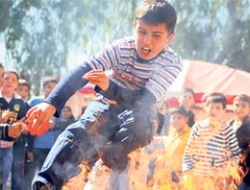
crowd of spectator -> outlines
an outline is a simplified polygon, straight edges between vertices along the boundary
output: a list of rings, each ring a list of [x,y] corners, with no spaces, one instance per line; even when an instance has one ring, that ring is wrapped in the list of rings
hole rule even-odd
[[[221,189],[217,187],[223,187],[229,189],[238,189],[242,190],[250,188],[249,155],[250,131],[250,122],[249,118],[250,108],[250,97],[244,94],[240,94],[234,98],[233,109],[234,117],[229,121],[224,119],[227,106],[227,101],[224,94],[215,92],[210,94],[206,99],[205,112],[205,118],[198,118],[192,110],[195,104],[195,92],[190,88],[186,88],[181,91],[178,101],[180,105],[173,108],[168,106],[167,100],[155,118],[155,138],[158,143],[153,143],[143,149],[147,154],[151,154],[158,148],[164,150],[164,156],[151,158],[147,163],[146,181],[143,182],[146,188],[156,189],[164,186],[170,189]],[[0,84],[1,88],[0,95],[0,119],[1,123],[0,130],[0,185],[1,189],[6,189],[7,181],[10,181],[11,189],[16,190],[27,190],[31,189],[32,180],[35,174],[39,171],[56,139],[66,127],[80,119],[86,108],[86,104],[82,108],[81,112],[75,119],[71,106],[64,106],[59,118],[51,117],[49,124],[49,130],[42,135],[31,135],[24,124],[25,113],[33,106],[43,101],[50,93],[59,81],[54,77],[45,77],[43,80],[43,95],[38,97],[29,97],[30,93],[30,84],[24,79],[20,79],[18,73],[13,70],[5,70],[2,64],[0,64]],[[117,190],[139,188],[135,182],[132,186],[129,170],[136,170],[131,162],[123,173],[119,173],[115,171],[111,171],[107,189]],[[206,187],[196,184],[207,184]],[[90,181],[88,187],[92,187]]]

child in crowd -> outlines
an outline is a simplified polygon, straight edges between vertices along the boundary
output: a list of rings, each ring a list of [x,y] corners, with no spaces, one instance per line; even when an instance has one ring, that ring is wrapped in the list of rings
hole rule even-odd
[[[181,106],[185,108],[188,114],[188,123],[187,123],[189,127],[192,127],[195,121],[194,120],[195,116],[192,110],[191,110],[195,103],[195,91],[194,93],[193,89],[189,88],[185,88],[181,91],[180,96],[178,102],[179,100],[179,106]]]
[[[42,103],[30,109],[27,116],[30,123],[34,122],[31,130],[35,132],[39,132],[44,129],[40,124],[48,121],[53,114],[58,114],[70,96],[89,82],[95,85],[98,93],[97,100],[92,101],[79,121],[71,125],[58,137],[45,162],[39,173],[33,181],[33,189],[39,189],[43,188],[52,189],[60,189],[68,180],[79,172],[78,165],[84,161],[91,168],[97,159],[101,158],[100,166],[103,164],[117,171],[121,172],[126,169],[128,162],[128,154],[133,151],[150,143],[154,134],[152,116],[163,102],[166,96],[167,90],[169,86],[173,82],[180,72],[182,67],[182,61],[179,55],[169,47],[174,39],[175,33],[175,26],[177,18],[174,7],[167,0],[143,0],[136,10],[134,23],[135,35],[131,37],[124,38],[116,41],[109,45],[100,53],[93,56],[84,62],[64,77],[46,100]],[[110,77],[107,77],[104,71],[112,70]]]
[[[50,123],[50,130],[45,133],[41,136],[33,136],[32,146],[28,149],[28,156],[34,160],[30,160],[30,163],[26,166],[28,167],[26,173],[25,182],[26,190],[29,190],[31,187],[32,180],[36,173],[37,169],[40,169],[46,157],[49,152],[55,141],[56,136],[55,131],[51,129],[55,127],[55,121],[57,120],[51,118]],[[43,78],[43,86],[42,90],[44,94],[43,98],[40,96],[31,98],[29,102],[30,106],[32,107],[44,101],[48,96],[54,88],[58,82],[58,80],[54,77],[50,76]]]
[[[26,102],[27,102],[29,96],[30,90],[30,86],[28,82],[24,79],[19,79],[18,84],[19,82],[18,88],[16,90],[17,93],[21,96],[25,103]]]
[[[21,189],[25,190],[24,183],[25,182],[24,178],[25,160],[26,150],[26,146],[30,145],[30,141],[31,137],[26,128],[22,130],[22,134],[19,138],[17,142],[14,143],[13,148],[13,162],[11,172],[11,189],[14,190],[18,189],[23,190]],[[21,96],[24,102],[24,109],[26,113],[28,111],[30,107],[28,103],[27,104],[27,99],[29,95],[30,87],[29,83],[25,80],[23,79],[19,79],[18,82],[18,86],[16,90],[16,93],[20,96]]]
[[[32,149],[33,151],[33,145],[34,137],[30,135],[31,134],[27,132],[28,138],[27,136],[27,141],[25,146],[25,150],[24,163],[22,183],[22,188],[23,190],[30,189],[30,184],[27,184],[28,180],[27,179],[27,174],[29,170],[30,166],[34,159]],[[29,110],[31,106],[30,105],[28,102],[29,94],[30,96],[30,84],[24,79],[19,79],[18,83],[20,84],[16,90],[17,93],[21,96],[25,103],[25,109]]]
[[[224,114],[226,109],[227,101],[224,95],[220,93],[212,93],[207,97],[206,104],[207,119],[198,121],[193,125],[191,134],[188,141],[184,154],[183,168],[184,176],[184,189],[196,190],[207,189],[214,189],[222,187],[228,189],[232,188],[233,184],[227,181],[230,177],[236,177],[232,173],[238,164],[240,155],[240,151],[233,127],[231,125],[227,125],[223,119]]]
[[[250,138],[250,120],[249,116],[250,112],[250,97],[244,94],[240,94],[234,98],[233,105],[233,111],[235,116],[231,122],[229,123],[233,128],[236,132],[236,136],[238,140],[242,155],[240,161],[240,172],[241,172],[245,173],[242,175],[243,181],[239,186],[238,189],[241,190],[245,190],[250,189],[250,171],[249,173],[250,167],[250,154],[249,150]]]
[[[186,110],[182,107],[176,107],[171,111],[170,116],[170,126],[169,131],[167,136],[155,137],[156,142],[159,141],[155,145],[154,144],[155,148],[160,147],[164,147],[161,154],[152,152],[152,146],[150,149],[152,155],[155,155],[155,159],[150,161],[148,167],[149,167],[147,179],[147,185],[152,188],[159,189],[181,189],[181,180],[182,166],[183,156],[187,141],[189,137],[191,131],[187,124],[188,120],[188,114]]]
[[[53,129],[55,133],[55,140],[61,132],[66,129],[66,127],[75,122],[76,122],[76,121],[73,115],[71,107],[67,106],[64,106],[62,110],[62,112],[60,116],[60,118],[56,123],[55,127]]]
[[[23,119],[26,113],[25,110],[24,102],[22,99],[15,91],[18,86],[18,82],[19,78],[18,73],[12,70],[9,70],[4,72],[3,77],[4,82],[3,82],[0,94],[0,107],[2,119],[1,118],[1,123],[12,124],[16,123],[17,121]],[[2,169],[3,179],[4,188],[5,188],[9,173],[10,172],[13,161],[13,147],[14,141],[0,140],[0,168]],[[19,137],[15,142],[16,143],[22,143],[23,138]],[[20,179],[15,179],[15,183],[16,182]],[[18,172],[22,172],[20,171],[15,171]],[[15,157],[15,152],[14,155]]]
[[[188,114],[188,123],[187,123],[189,127],[192,127],[194,123],[194,120],[195,116],[192,110],[191,110],[195,103],[195,94],[193,90],[194,89],[188,88],[184,88],[180,93],[178,100],[180,106],[185,108]],[[169,118],[170,114],[169,114],[168,114],[165,120],[162,131],[161,130],[161,135],[167,135],[168,133],[170,123],[169,122]],[[170,109],[169,113],[172,111]]]

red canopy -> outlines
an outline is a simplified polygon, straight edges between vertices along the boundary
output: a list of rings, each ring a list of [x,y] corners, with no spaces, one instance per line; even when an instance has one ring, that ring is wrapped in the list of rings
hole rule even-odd
[[[183,70],[180,75],[177,79],[172,85],[169,90],[169,102],[170,106],[178,103],[176,97],[178,97],[178,92],[182,89],[186,87],[192,88],[196,94],[196,102],[200,103],[205,101],[207,95],[213,92],[220,92],[227,96],[228,104],[232,104],[234,97],[239,94],[243,94],[250,95],[250,74],[247,72],[239,70],[222,65],[202,61],[192,60],[184,60],[184,66]]]

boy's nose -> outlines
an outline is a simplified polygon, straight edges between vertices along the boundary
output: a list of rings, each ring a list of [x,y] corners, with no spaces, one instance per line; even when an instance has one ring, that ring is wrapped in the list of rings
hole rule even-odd
[[[143,40],[146,45],[150,44],[151,39],[150,35],[145,35],[144,40]]]

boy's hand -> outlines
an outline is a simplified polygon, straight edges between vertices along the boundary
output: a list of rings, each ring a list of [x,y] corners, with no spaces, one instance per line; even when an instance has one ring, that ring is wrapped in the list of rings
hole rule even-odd
[[[27,119],[26,117],[25,121],[27,124],[29,132],[33,135],[41,135],[45,132],[49,130],[49,121],[56,111],[55,107],[52,105],[46,102],[42,102],[31,108],[29,110],[26,115]]]
[[[10,116],[10,112],[9,109],[7,110],[5,110],[2,112],[1,123],[7,123],[8,120]]]
[[[27,159],[28,157],[27,162],[33,162],[34,161],[34,157],[32,152],[28,151],[27,152]]]
[[[98,86],[104,91],[108,89],[109,85],[109,79],[108,77],[103,70],[91,70],[91,71],[87,73],[84,75],[83,75],[82,79],[87,80],[91,83]]]
[[[22,127],[23,129],[23,124],[21,123],[14,123],[13,125],[8,128],[8,136],[13,138],[17,138],[21,135]]]

